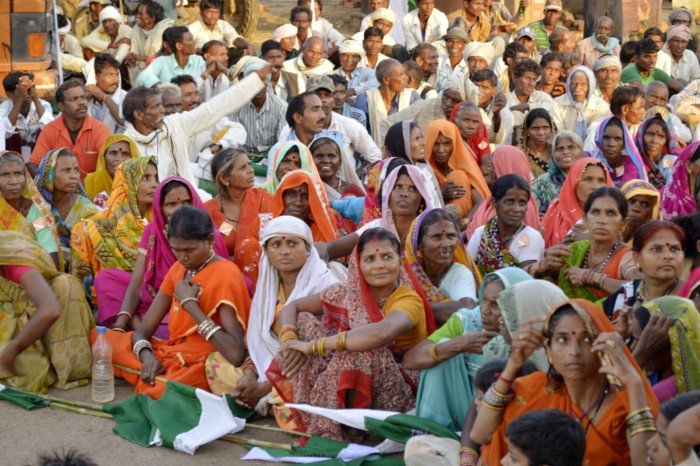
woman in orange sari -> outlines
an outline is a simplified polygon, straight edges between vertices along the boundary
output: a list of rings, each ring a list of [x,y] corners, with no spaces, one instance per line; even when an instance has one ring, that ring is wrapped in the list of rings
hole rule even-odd
[[[513,335],[511,356],[499,378],[484,395],[471,435],[472,440],[480,444],[491,443],[481,451],[483,465],[498,466],[508,451],[505,433],[508,424],[526,412],[547,409],[557,409],[571,415],[581,423],[586,432],[586,451],[584,464],[595,465],[646,466],[646,442],[654,435],[658,404],[648,382],[621,337],[600,308],[587,300],[573,299],[559,304],[550,312],[543,329],[539,330],[530,322],[520,331]],[[533,352],[544,345],[551,365],[548,373],[538,372],[515,380],[519,369]]]
[[[584,157],[576,162],[570,169],[560,191],[559,198],[552,201],[545,215],[542,220],[543,234],[546,246],[550,247],[563,241],[577,223],[583,219],[583,207],[593,191],[602,186],[613,186],[613,182],[601,161],[590,157]]]
[[[289,215],[299,218],[308,224],[311,229],[315,242],[331,242],[348,233],[352,233],[355,229],[350,220],[345,220],[330,207],[323,187],[307,172],[300,170],[294,170],[284,176],[276,191],[271,204],[271,211],[274,218],[283,215]]]
[[[208,356],[217,351],[234,366],[242,365],[245,355],[244,338],[250,304],[242,275],[235,264],[217,256],[213,250],[215,240],[213,223],[206,211],[184,205],[171,216],[168,228],[168,241],[177,260],[168,272],[139,329],[134,332],[120,333],[109,330],[107,336],[114,349],[113,356],[114,363],[140,371],[139,376],[116,368],[115,375],[123,378],[135,386],[135,392],[158,398],[163,394],[166,384],[156,380],[156,376],[163,375],[168,379],[206,390],[210,389],[205,374],[205,361]],[[168,340],[150,339],[167,314],[169,334]],[[92,331],[91,342],[96,339],[97,333]]]
[[[212,179],[218,191],[217,196],[206,202],[205,207],[225,241],[229,256],[249,280],[254,284],[257,279],[260,254],[259,236],[261,228],[261,217],[271,217],[270,208],[272,197],[264,188],[254,187],[254,174],[247,153],[240,149],[230,148],[218,152],[211,162]]]
[[[463,218],[471,218],[479,206],[490,194],[489,188],[482,174],[478,163],[468,150],[463,141],[456,125],[446,120],[435,120],[429,124],[426,130],[426,155],[440,185],[445,203],[457,205]]]

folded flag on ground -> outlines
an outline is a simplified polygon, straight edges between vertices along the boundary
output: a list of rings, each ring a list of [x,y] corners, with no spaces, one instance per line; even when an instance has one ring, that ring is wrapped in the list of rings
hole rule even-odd
[[[31,410],[37,408],[42,408],[47,406],[50,404],[50,400],[38,395],[31,394],[8,387],[0,383],[0,400],[7,401],[26,410]]]

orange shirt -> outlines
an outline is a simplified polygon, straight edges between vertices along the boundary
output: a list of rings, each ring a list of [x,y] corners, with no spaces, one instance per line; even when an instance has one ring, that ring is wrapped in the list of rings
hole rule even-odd
[[[75,153],[78,157],[81,179],[85,178],[87,174],[95,171],[99,152],[110,133],[108,127],[87,114],[74,144],[71,139],[70,134],[65,124],[63,115],[59,115],[55,120],[43,127],[37,139],[35,147],[28,162],[38,165],[46,153],[53,149],[64,147]]]

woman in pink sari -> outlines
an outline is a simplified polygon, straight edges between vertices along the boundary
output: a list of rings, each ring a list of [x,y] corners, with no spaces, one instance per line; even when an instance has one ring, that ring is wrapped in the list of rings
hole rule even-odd
[[[662,191],[661,204],[661,214],[663,219],[668,220],[678,216],[692,214],[697,211],[697,203],[696,198],[698,179],[698,174],[700,174],[700,141],[696,141],[686,147],[680,154],[674,163],[672,170],[671,181]]]
[[[492,157],[493,174],[495,179],[508,174],[514,174],[519,176],[525,180],[531,188],[533,179],[526,156],[518,147],[504,145],[499,147],[493,152]],[[467,229],[467,236],[471,237],[477,228],[487,224],[489,220],[495,216],[495,210],[493,206],[493,199],[490,195],[484,201],[475,213]],[[528,207],[524,221],[526,225],[538,230],[540,225],[537,205],[534,196],[530,196]]]
[[[204,205],[195,190],[184,178],[173,176],[165,179],[158,185],[153,202],[153,221],[146,226],[142,235],[135,266],[132,273],[114,269],[109,270],[113,275],[111,280],[102,283],[110,289],[98,290],[98,293],[120,295],[124,298],[115,300],[122,303],[120,308],[99,308],[98,313],[98,321],[111,326],[114,331],[136,330],[158,291],[169,269],[177,261],[166,238],[166,229],[168,220],[177,209],[184,205],[205,209]],[[218,230],[215,230],[215,253],[221,257],[228,257],[226,246]],[[159,338],[168,338],[167,315],[154,334]]]

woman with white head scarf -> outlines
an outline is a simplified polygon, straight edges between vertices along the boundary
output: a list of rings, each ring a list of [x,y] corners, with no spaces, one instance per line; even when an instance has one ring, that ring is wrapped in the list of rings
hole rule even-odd
[[[557,130],[568,130],[577,133],[581,138],[585,138],[587,129],[592,123],[600,120],[610,115],[609,105],[601,98],[595,95],[596,83],[595,75],[591,69],[584,66],[577,66],[570,73],[566,85],[566,94],[556,98],[554,107],[553,116]]]
[[[277,404],[277,399],[266,379],[265,373],[281,346],[278,338],[277,315],[286,303],[319,292],[339,281],[319,255],[313,245],[312,233],[308,226],[296,217],[280,216],[269,221],[262,231],[260,242],[262,248],[256,290],[252,302],[246,337],[250,359],[246,361],[242,369],[234,367],[217,353],[211,354],[206,363],[207,379],[212,392],[216,394],[231,394],[238,404],[255,410],[262,414],[267,414],[268,404]]]

